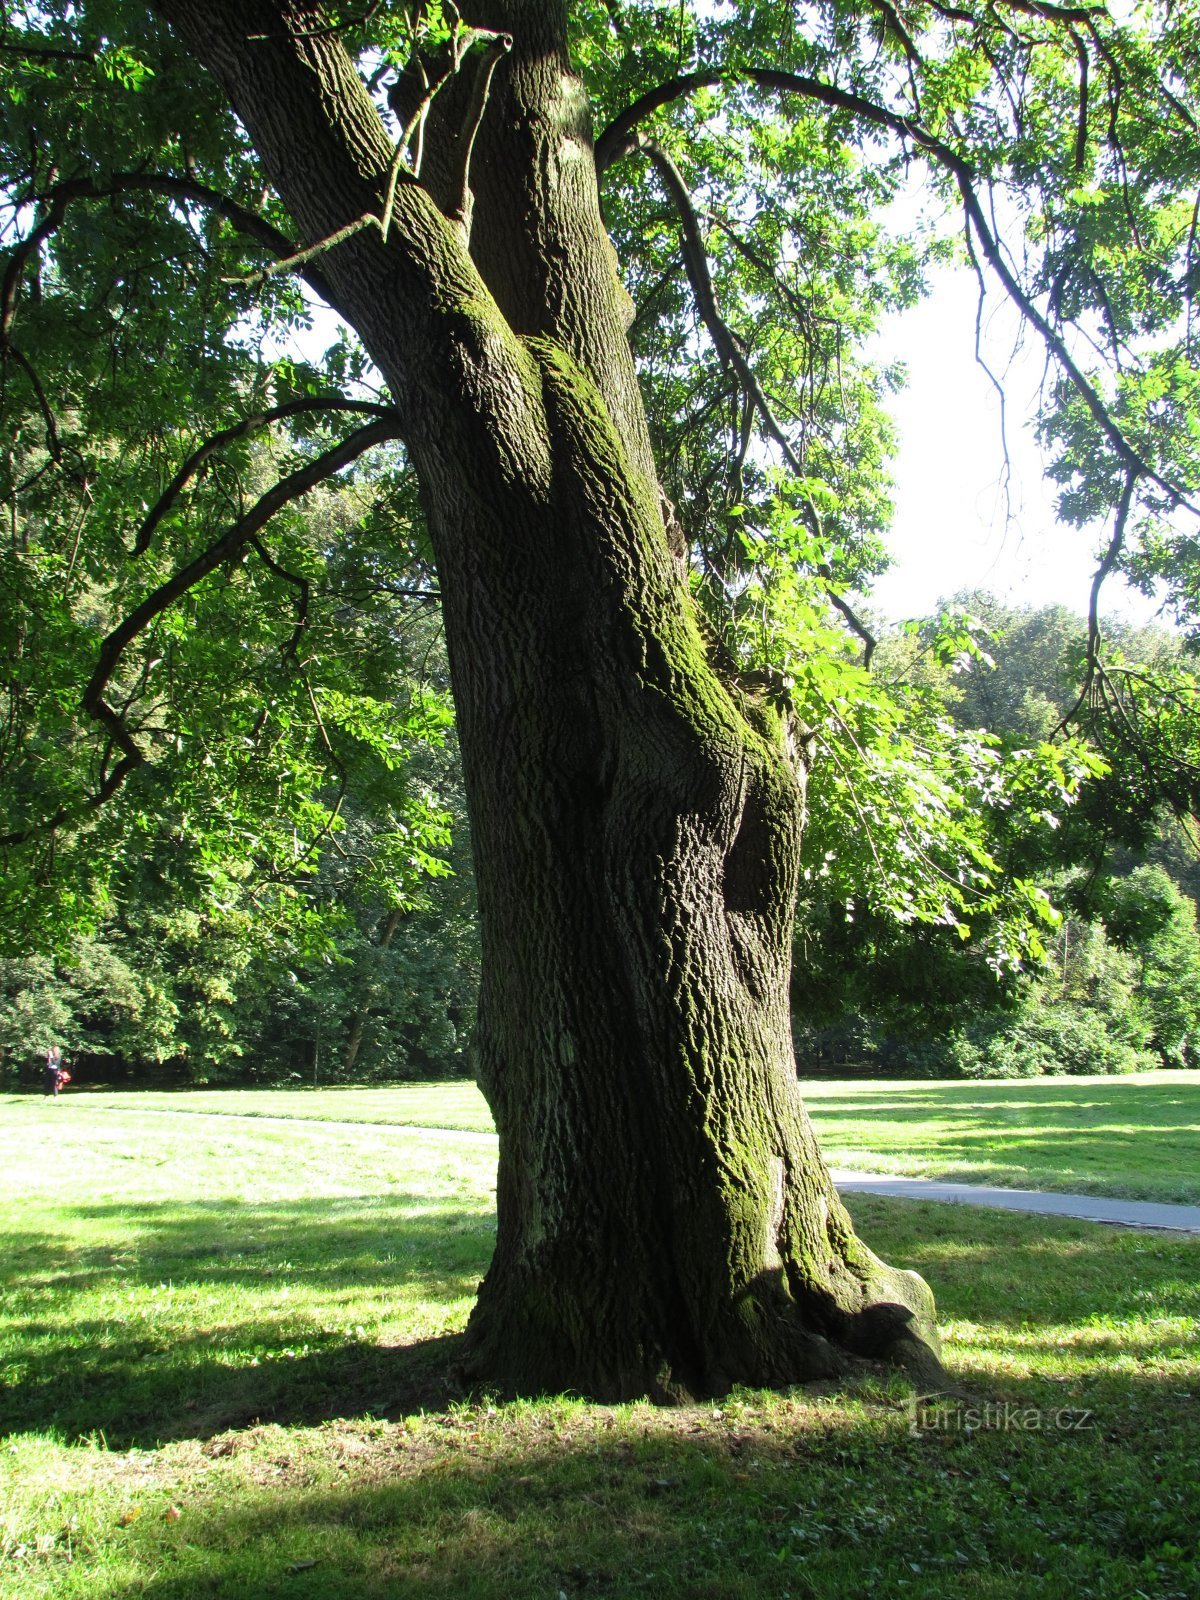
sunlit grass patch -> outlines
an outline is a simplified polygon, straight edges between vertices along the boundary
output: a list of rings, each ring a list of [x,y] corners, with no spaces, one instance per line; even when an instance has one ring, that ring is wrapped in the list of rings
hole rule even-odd
[[[491,1133],[495,1130],[489,1109],[474,1082],[460,1079],[437,1083],[399,1083],[369,1087],[345,1086],[316,1088],[268,1089],[82,1090],[95,1108],[128,1114],[135,1104],[139,1112],[231,1116],[419,1126]],[[17,1097],[0,1097],[0,1107],[20,1103]],[[81,1097],[79,1088],[63,1100]]]
[[[515,1403],[454,1401],[446,1374],[491,1246],[494,1144],[389,1127],[224,1121],[219,1128],[127,1110],[94,1114],[83,1096],[52,1108],[27,1100],[0,1121],[0,1375],[0,1593],[8,1600],[293,1596],[608,1597],[955,1597],[1187,1600],[1200,1588],[1193,1467],[1200,1454],[1200,1241],[968,1209],[855,1197],[851,1206],[863,1237],[885,1258],[920,1269],[937,1290],[959,1395],[920,1411],[903,1379],[869,1368],[844,1392],[748,1393],[676,1410],[593,1406],[567,1396]]]

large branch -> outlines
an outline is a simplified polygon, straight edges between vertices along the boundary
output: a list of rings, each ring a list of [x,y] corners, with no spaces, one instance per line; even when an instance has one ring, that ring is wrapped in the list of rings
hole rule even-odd
[[[259,213],[218,190],[193,179],[160,173],[119,173],[103,178],[82,178],[61,181],[43,193],[26,197],[47,206],[47,217],[18,248],[10,262],[0,302],[7,312],[12,300],[14,272],[17,278],[30,252],[61,225],[67,206],[74,201],[108,199],[120,194],[143,193],[157,195],[199,207],[221,217],[280,259],[293,258],[301,248]],[[327,280],[318,268],[308,265],[303,275],[321,298],[331,303],[333,293]]]
[[[97,666],[81,698],[84,709],[102,720],[103,694],[127,647],[159,614],[211,572],[237,554],[278,510],[353,462],[369,448],[397,437],[396,422],[388,417],[366,425],[274,485],[249,511],[235,521],[215,542],[148,595],[102,642]]]
[[[169,25],[196,61],[214,75],[242,121],[264,169],[304,241],[323,241],[320,264],[340,312],[356,330],[389,383],[410,449],[440,449],[449,437],[472,430],[523,359],[515,338],[496,340],[497,323],[485,314],[491,297],[465,247],[464,240],[420,181],[396,163],[396,147],[343,41],[324,27],[319,7],[306,0],[151,0],[153,10]],[[486,343],[485,361],[505,368],[504,379],[468,393],[461,381],[462,367],[479,359],[478,345]],[[377,218],[380,226],[358,225]]]
[[[103,640],[94,672],[81,696],[81,708],[108,733],[111,743],[121,751],[120,760],[104,771],[95,793],[76,806],[65,806],[30,828],[0,836],[0,847],[17,845],[99,808],[114,794],[131,772],[147,760],[120,712],[105,698],[106,690],[128,647],[161,613],[222,564],[253,543],[259,531],[278,510],[355,461],[368,449],[397,437],[395,421],[387,417],[368,424],[275,484],[254,506],[230,526],[214,543],[149,594]]]

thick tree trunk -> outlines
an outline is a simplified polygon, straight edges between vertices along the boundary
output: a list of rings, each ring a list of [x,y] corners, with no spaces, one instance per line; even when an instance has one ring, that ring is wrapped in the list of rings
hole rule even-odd
[[[452,210],[454,160],[431,160],[426,184],[401,183],[389,239],[367,230],[327,253],[321,270],[393,388],[423,493],[437,555],[476,856],[484,955],[477,1059],[500,1135],[497,1249],[468,1331],[467,1373],[508,1391],[575,1389],[602,1398],[721,1393],[731,1382],[782,1383],[838,1371],[843,1352],[932,1360],[937,1345],[929,1293],[917,1277],[885,1267],[857,1239],[823,1165],[798,1095],[789,1029],[788,984],[804,768],[777,711],[719,678],[701,640],[682,564],[669,545],[624,326],[627,305],[599,217],[587,107],[566,60],[564,18],[552,0],[501,0],[476,20],[513,33],[513,56],[497,73],[471,174],[474,220],[469,252]],[[391,151],[360,84],[315,7],[262,0],[163,0],[160,8],[222,79],[304,236],[326,237],[361,210],[381,209]],[[450,148],[455,101],[449,96],[430,125]]]
[[[859,1243],[826,1174],[797,1092],[788,1003],[792,918],[802,819],[802,770],[776,712],[723,686],[710,667],[653,495],[625,460],[600,396],[561,352],[540,348],[555,472],[554,496],[539,527],[516,535],[484,587],[495,608],[459,617],[452,583],[446,624],[452,639],[470,635],[470,657],[456,662],[456,694],[473,821],[485,961],[478,1040],[479,1075],[501,1133],[497,1251],[470,1326],[468,1372],[513,1391],[572,1388],[603,1398],[723,1392],[731,1382],[782,1383],[837,1370],[839,1349],[897,1356],[935,1345],[930,1300],[920,1280],[888,1270]]]

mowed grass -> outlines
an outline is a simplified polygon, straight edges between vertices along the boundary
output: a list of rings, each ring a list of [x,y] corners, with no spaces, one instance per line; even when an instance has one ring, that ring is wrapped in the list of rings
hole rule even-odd
[[[1124,1077],[1101,1076],[1000,1081],[805,1081],[801,1088],[829,1163],[875,1171],[1011,1187],[1117,1196],[1175,1203],[1200,1203],[1200,1072],[1158,1071]]]
[[[134,1103],[141,1112],[166,1111],[325,1121],[416,1126],[484,1132],[495,1132],[490,1110],[473,1081],[459,1079],[438,1083],[400,1083],[369,1088],[341,1087],[278,1089],[194,1089],[163,1091],[85,1091],[96,1107],[125,1111]],[[10,1102],[0,1095],[0,1109]]]
[[[978,1082],[910,1080],[803,1081],[801,1088],[830,1164],[902,1175],[1183,1203],[1200,1203],[1200,1072],[1164,1071],[1128,1077],[1090,1077]],[[139,1108],[290,1118],[343,1120],[489,1131],[494,1127],[486,1104],[473,1083],[458,1081],[441,1084],[407,1084],[368,1089],[197,1091],[136,1094]],[[95,1094],[97,1107],[128,1108],[130,1094]]]
[[[592,1406],[570,1396],[515,1403],[455,1400],[446,1376],[491,1244],[495,1146],[487,1139],[397,1127],[153,1114],[128,1095],[116,1109],[82,1097],[0,1102],[0,1593],[8,1600],[42,1597],[445,1597],[686,1596],[698,1600],[882,1595],[1188,1600],[1200,1591],[1195,1466],[1200,1457],[1200,1240],[863,1197],[852,1202],[859,1230],[882,1255],[921,1270],[936,1288],[960,1396],[915,1430],[908,1385],[882,1370],[864,1369],[844,1391],[749,1392],[680,1410]]]

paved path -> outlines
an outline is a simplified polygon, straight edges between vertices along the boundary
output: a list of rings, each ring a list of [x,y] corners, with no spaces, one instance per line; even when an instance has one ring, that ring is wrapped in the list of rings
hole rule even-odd
[[[1126,1226],[1200,1233],[1200,1206],[1160,1203],[1072,1194],[989,1187],[832,1168],[831,1174],[838,1190],[981,1206],[999,1209],[1072,1218]]]

